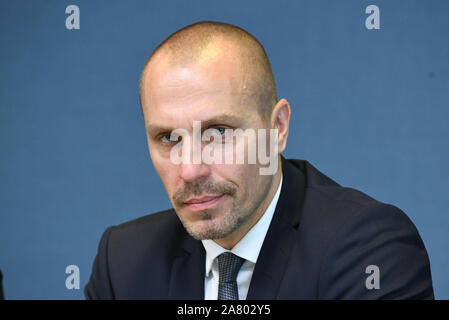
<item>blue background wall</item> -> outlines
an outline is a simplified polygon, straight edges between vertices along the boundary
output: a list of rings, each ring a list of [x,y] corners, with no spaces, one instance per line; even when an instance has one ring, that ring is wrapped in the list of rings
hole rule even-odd
[[[254,34],[264,45],[271,59],[280,95],[290,101],[293,111],[289,141],[286,156],[307,159],[322,171],[343,185],[357,188],[382,201],[391,203],[403,209],[417,226],[429,252],[436,298],[449,299],[449,196],[448,192],[449,170],[449,1],[380,1],[278,1],[242,0],[84,1],[11,1],[0,0],[0,265],[3,272],[6,299],[83,299],[82,289],[87,282],[100,237],[106,227],[169,207],[169,201],[149,158],[138,98],[138,81],[141,69],[151,50],[168,35],[183,26],[201,20],[217,20],[239,25]],[[82,290],[68,290],[65,286],[65,267],[71,264],[79,265]],[[81,13],[81,30],[67,30],[65,8],[71,4],[79,5]],[[371,4],[379,5],[381,30],[365,29],[365,8]]]

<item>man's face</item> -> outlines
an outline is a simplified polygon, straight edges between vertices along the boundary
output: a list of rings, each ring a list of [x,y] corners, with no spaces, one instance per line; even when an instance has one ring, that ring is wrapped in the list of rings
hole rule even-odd
[[[273,177],[259,174],[260,163],[248,164],[247,155],[243,164],[231,163],[213,164],[173,163],[170,157],[171,149],[182,141],[182,151],[187,152],[192,161],[193,143],[193,120],[201,121],[201,130],[211,129],[220,135],[227,129],[270,129],[268,121],[262,119],[255,104],[255,99],[250,91],[247,74],[233,57],[233,53],[228,50],[225,56],[212,50],[211,54],[194,63],[184,64],[173,64],[162,56],[155,56],[148,66],[149,71],[144,74],[141,100],[144,112],[148,143],[152,162],[162,181],[174,208],[187,231],[196,239],[218,239],[226,237],[237,230],[255,214],[261,210],[265,210],[266,199]],[[188,134],[175,141],[170,141],[170,133],[176,129],[184,129]],[[248,144],[255,143],[244,139],[245,153],[248,149]],[[237,149],[235,146],[231,149],[235,161]],[[202,142],[201,148],[205,147],[209,142]]]

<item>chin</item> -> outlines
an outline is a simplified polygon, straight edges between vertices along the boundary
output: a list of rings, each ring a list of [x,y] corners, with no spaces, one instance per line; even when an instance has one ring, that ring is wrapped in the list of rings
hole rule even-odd
[[[214,239],[218,239],[223,238],[227,236],[233,232],[226,230],[222,227],[222,219],[205,219],[207,220],[202,220],[194,222],[187,222],[183,223],[184,226],[188,233],[194,238],[198,240]]]

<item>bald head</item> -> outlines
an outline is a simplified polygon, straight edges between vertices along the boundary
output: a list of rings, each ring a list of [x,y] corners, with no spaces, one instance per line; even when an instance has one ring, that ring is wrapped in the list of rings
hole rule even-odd
[[[186,66],[204,65],[212,61],[226,63],[232,62],[237,77],[243,78],[239,81],[245,85],[245,91],[264,119],[268,119],[277,99],[275,83],[269,60],[263,47],[253,36],[241,28],[228,24],[217,22],[199,22],[180,29],[171,35],[158,46],[153,52],[143,68],[140,84],[140,98],[142,103],[142,96],[146,89],[146,75],[162,63],[166,65],[177,66],[181,65]]]

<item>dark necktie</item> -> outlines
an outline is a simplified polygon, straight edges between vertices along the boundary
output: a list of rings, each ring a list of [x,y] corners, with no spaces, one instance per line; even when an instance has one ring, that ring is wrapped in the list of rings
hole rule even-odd
[[[225,252],[218,256],[219,283],[218,294],[218,300],[239,300],[237,283],[236,281],[238,272],[245,260],[245,259],[239,257],[230,252]]]

